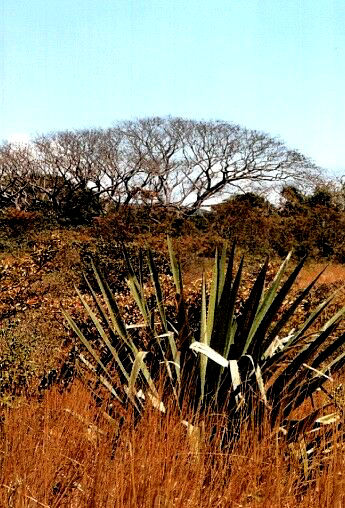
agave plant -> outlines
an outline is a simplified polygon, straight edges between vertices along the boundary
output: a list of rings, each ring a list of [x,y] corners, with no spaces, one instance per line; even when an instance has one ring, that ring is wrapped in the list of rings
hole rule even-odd
[[[217,399],[232,387],[230,408],[246,407],[246,413],[250,412],[254,393],[270,409],[272,427],[278,422],[285,425],[291,429],[291,423],[297,424],[294,420],[286,421],[295,409],[328,381],[345,364],[345,351],[340,350],[345,341],[345,332],[334,338],[334,334],[345,313],[344,306],[319,329],[315,330],[315,322],[334,298],[335,293],[319,305],[297,329],[286,335],[282,334],[294,313],[316,283],[323,271],[282,310],[282,305],[286,299],[304,264],[305,258],[297,265],[290,275],[284,281],[291,252],[285,259],[270,286],[265,291],[265,282],[268,265],[267,260],[263,265],[244,304],[240,315],[235,315],[235,306],[239,290],[243,265],[243,257],[235,275],[233,275],[234,247],[229,258],[227,269],[225,271],[225,253],[215,259],[208,309],[206,312],[206,299],[205,280],[203,280],[202,326],[200,340],[192,343],[191,349],[202,354],[200,369],[201,397],[210,396]],[[318,410],[297,425],[304,429],[321,415]]]
[[[155,297],[155,306],[151,309],[145,296],[143,277],[143,258],[140,254],[138,275],[134,272],[128,254],[124,251],[128,269],[128,285],[142,317],[141,322],[129,325],[124,322],[117,302],[103,275],[92,262],[97,289],[85,277],[94,305],[89,305],[83,295],[78,291],[79,298],[98,333],[102,348],[95,347],[68,313],[63,311],[67,321],[89,354],[80,353],[79,358],[122,405],[132,404],[139,412],[147,399],[164,413],[164,395],[156,388],[157,378],[163,367],[166,374],[166,391],[174,396],[178,405],[184,390],[184,374],[194,357],[196,366],[194,380],[196,384],[195,401],[198,408],[224,406],[226,400],[230,420],[248,415],[255,409],[257,416],[262,408],[269,408],[272,427],[278,424],[289,438],[311,429],[323,417],[322,408],[317,410],[300,422],[293,419],[293,411],[328,381],[345,364],[345,351],[340,351],[345,339],[344,332],[334,339],[334,334],[345,312],[344,306],[320,328],[315,331],[316,321],[334,298],[334,294],[321,303],[296,330],[286,333],[292,316],[318,280],[322,272],[287,305],[283,305],[287,298],[304,264],[305,258],[288,274],[287,269],[292,253],[287,256],[270,285],[266,284],[268,261],[264,263],[239,314],[238,305],[243,268],[243,256],[235,270],[235,245],[227,258],[227,247],[223,248],[221,255],[216,252],[210,289],[207,291],[206,276],[202,278],[200,320],[200,336],[196,337],[188,326],[181,268],[168,237],[168,246],[171,267],[176,293],[176,314],[174,319],[169,319],[162,286],[152,252],[148,250],[147,261]],[[139,346],[138,335],[145,332],[146,350]],[[152,362],[156,362],[157,369],[152,367]]]

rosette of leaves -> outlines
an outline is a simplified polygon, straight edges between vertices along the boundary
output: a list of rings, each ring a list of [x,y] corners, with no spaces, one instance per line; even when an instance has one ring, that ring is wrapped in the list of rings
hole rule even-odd
[[[215,259],[208,305],[206,299],[206,283],[203,279],[200,340],[191,344],[191,349],[200,354],[200,398],[220,402],[229,397],[228,407],[230,414],[240,413],[242,419],[258,409],[257,401],[270,410],[271,426],[278,424],[291,438],[311,428],[322,415],[323,408],[318,408],[302,420],[298,421],[293,418],[293,411],[320,389],[326,391],[323,387],[345,364],[345,352],[342,347],[345,341],[345,333],[335,334],[345,312],[344,306],[320,327],[316,327],[318,319],[335,297],[334,293],[314,309],[296,329],[286,334],[291,318],[320,277],[323,271],[304,289],[291,298],[291,290],[305,262],[305,258],[287,275],[287,267],[291,257],[291,252],[282,264],[271,284],[265,288],[268,260],[264,263],[239,314],[235,312],[241,282],[243,258],[234,274],[234,251],[233,247],[225,269],[225,252]]]
[[[324,417],[324,408],[318,408],[302,420],[293,419],[294,410],[321,388],[336,374],[345,363],[345,351],[341,350],[345,339],[345,333],[335,334],[345,312],[345,306],[320,327],[316,327],[317,320],[334,298],[334,294],[321,303],[296,329],[287,334],[290,320],[319,278],[322,272],[303,290],[291,298],[291,290],[304,264],[305,258],[289,273],[287,269],[291,254],[287,256],[270,285],[266,284],[268,261],[263,264],[239,313],[238,306],[243,267],[243,257],[235,271],[235,245],[227,257],[226,245],[219,256],[216,252],[210,291],[203,276],[200,316],[200,337],[193,336],[187,322],[187,305],[184,299],[182,273],[171,243],[168,238],[170,261],[176,292],[176,315],[172,321],[168,316],[163,289],[152,253],[148,251],[147,258],[155,299],[154,308],[150,307],[145,294],[142,274],[144,259],[140,255],[138,276],[133,269],[130,260],[125,251],[128,273],[127,283],[143,318],[140,323],[129,325],[124,322],[117,302],[104,277],[93,263],[92,267],[96,282],[95,287],[85,278],[94,304],[90,306],[80,292],[79,297],[99,335],[99,343],[97,348],[65,310],[65,317],[88,353],[80,353],[80,359],[122,405],[133,404],[138,411],[147,400],[164,412],[164,395],[157,388],[157,379],[163,370],[166,374],[166,393],[172,394],[179,405],[185,386],[184,374],[194,358],[196,374],[193,379],[196,385],[194,403],[199,407],[227,408],[230,422],[242,420],[254,412],[256,422],[260,424],[263,410],[268,409],[272,426],[279,425],[290,439],[310,430]],[[138,332],[146,334],[147,349],[140,347]]]

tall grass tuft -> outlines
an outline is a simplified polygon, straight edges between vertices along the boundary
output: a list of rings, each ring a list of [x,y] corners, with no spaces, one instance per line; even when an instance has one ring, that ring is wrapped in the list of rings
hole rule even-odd
[[[55,390],[48,391],[42,403],[34,402],[4,411],[1,436],[0,477],[0,505],[15,507],[100,507],[104,508],[165,507],[291,507],[321,506],[325,508],[344,506],[345,498],[344,482],[345,458],[341,448],[334,448],[332,454],[317,460],[315,468],[301,469],[299,449],[304,446],[302,442],[291,446],[272,432],[268,421],[263,422],[263,433],[260,440],[251,420],[245,423],[240,438],[226,448],[220,446],[225,415],[209,413],[204,421],[203,436],[185,422],[192,422],[195,415],[188,409],[182,409],[182,418],[173,399],[167,405],[165,415],[148,405],[139,421],[135,422],[134,411],[128,410],[120,424],[120,419],[110,420],[105,416],[104,407],[97,407],[88,390],[76,380],[69,391],[62,394]]]

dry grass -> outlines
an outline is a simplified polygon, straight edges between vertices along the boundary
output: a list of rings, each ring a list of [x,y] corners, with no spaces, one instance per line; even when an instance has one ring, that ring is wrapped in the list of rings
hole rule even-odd
[[[96,407],[88,392],[79,382],[75,382],[70,391],[61,394],[56,390],[51,390],[42,402],[28,401],[17,408],[7,409],[3,415],[1,439],[0,506],[19,507],[182,507],[308,507],[312,506],[343,507],[345,502],[344,477],[344,455],[337,449],[325,464],[323,470],[315,473],[315,479],[309,490],[303,488],[313,480],[304,478],[301,468],[294,457],[293,450],[279,440],[275,434],[266,432],[260,442],[256,431],[249,424],[231,451],[220,450],[218,435],[208,444],[212,418],[210,414],[205,423],[205,440],[190,437],[181,421],[181,417],[173,407],[168,408],[167,415],[148,409],[136,426],[133,417],[129,412],[120,428],[120,422],[111,423],[104,417],[101,409]],[[222,417],[218,416],[218,434],[222,426]],[[192,415],[187,413],[182,417],[191,421]]]
[[[325,267],[327,267],[325,271],[321,276],[317,284],[327,284],[329,285],[343,283],[345,282],[345,265],[341,264],[333,263],[329,264],[325,263],[310,262],[307,266],[304,267],[299,277],[297,282],[300,288],[307,286]]]

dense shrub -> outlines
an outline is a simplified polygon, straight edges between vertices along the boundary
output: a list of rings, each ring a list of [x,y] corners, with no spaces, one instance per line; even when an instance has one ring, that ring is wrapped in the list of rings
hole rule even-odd
[[[10,207],[5,209],[1,210],[0,221],[0,227],[10,236],[17,236],[22,234],[39,226],[43,219],[42,214],[36,211],[25,211]]]

